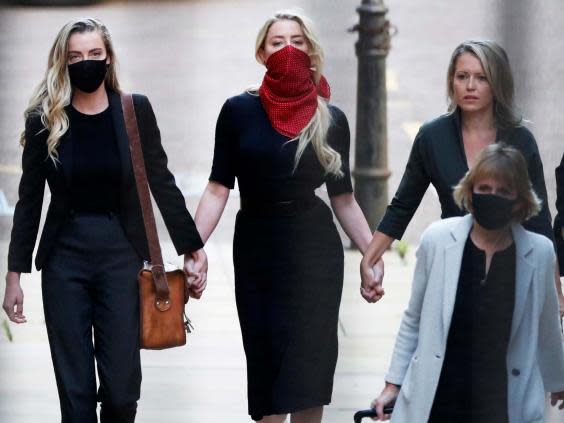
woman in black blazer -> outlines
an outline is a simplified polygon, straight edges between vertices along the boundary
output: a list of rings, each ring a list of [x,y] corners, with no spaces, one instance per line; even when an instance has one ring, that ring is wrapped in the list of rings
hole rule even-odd
[[[23,168],[9,249],[7,283],[3,308],[14,323],[25,323],[20,274],[31,272],[32,254],[38,231],[46,180],[51,192],[51,200],[35,261],[37,269],[42,271],[42,287],[45,318],[59,395],[63,422],[97,422],[97,401],[101,402],[101,422],[134,422],[140,392],[141,374],[139,350],[139,299],[136,275],[149,253],[133,172],[115,68],[116,58],[107,28],[98,20],[86,18],[70,22],[61,29],[50,52],[47,73],[25,113],[26,122],[20,143],[24,146],[22,164]],[[185,269],[195,280],[192,286],[193,296],[200,297],[206,284],[207,261],[202,242],[180,192],[168,168],[155,117],[148,99],[141,95],[134,95],[134,102],[149,184],[178,253],[184,255]],[[100,386],[96,392],[95,360],[97,364]]]
[[[542,201],[540,213],[523,224],[526,229],[542,234],[553,240],[550,215],[541,159],[535,139],[529,130],[523,126],[522,119],[517,113],[513,104],[514,90],[511,71],[506,53],[496,42],[484,40],[480,41],[469,40],[462,43],[453,51],[447,75],[448,96],[450,101],[448,113],[423,125],[416,136],[405,171],[397,191],[383,218],[361,263],[362,292],[366,301],[373,302],[379,298],[378,294],[382,280],[374,277],[373,266],[395,239],[400,239],[419,205],[429,184],[433,184],[438,194],[442,210],[441,219],[466,214],[455,203],[452,196],[453,188],[473,164],[476,157],[487,145],[502,141],[520,151],[526,160],[533,189]],[[557,286],[561,313],[564,313],[564,299],[558,279]]]

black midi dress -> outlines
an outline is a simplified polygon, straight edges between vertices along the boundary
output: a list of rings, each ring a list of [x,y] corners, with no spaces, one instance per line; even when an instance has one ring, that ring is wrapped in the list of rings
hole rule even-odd
[[[326,175],[310,144],[305,150],[298,166],[294,172],[294,159],[298,142],[279,134],[272,126],[258,96],[245,93],[226,100],[218,119],[213,164],[210,180],[232,189],[237,178],[241,198],[256,204],[313,199],[310,207],[290,216],[263,215],[242,210],[237,213],[233,249],[236,301],[247,362],[248,400],[249,415],[256,421],[267,415],[290,413],[330,403],[338,349],[337,328],[343,281],[343,248],[329,208],[313,192],[325,182],[329,196],[353,192],[348,164],[350,136],[346,117],[337,107],[330,106],[332,121],[327,140],[330,146],[341,154],[343,178]]]

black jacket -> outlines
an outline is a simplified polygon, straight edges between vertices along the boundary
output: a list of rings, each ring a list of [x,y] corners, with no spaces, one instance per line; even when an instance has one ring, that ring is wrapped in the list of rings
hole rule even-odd
[[[554,224],[554,235],[556,242],[560,272],[561,276],[564,276],[564,241],[562,238],[561,229],[564,223],[564,154],[560,164],[555,170],[557,193],[556,205],[557,213]]]
[[[32,256],[39,226],[46,180],[51,192],[51,199],[35,260],[36,268],[41,270],[57,238],[60,230],[70,213],[70,189],[72,182],[72,127],[61,138],[58,148],[59,162],[56,166],[48,156],[46,140],[48,133],[44,128],[39,116],[32,116],[27,119],[25,128],[26,140],[22,158],[23,173],[19,184],[19,200],[16,204],[8,256],[8,271],[31,272]],[[193,221],[186,207],[184,198],[177,186],[173,176],[167,167],[167,157],[162,146],[158,126],[150,103],[144,95],[134,95],[133,97],[149,185],[179,255],[202,248],[203,244]],[[120,221],[130,242],[142,258],[149,259],[148,248],[132,166],[120,97],[116,92],[108,92],[109,99],[121,163],[122,175],[120,207]]]
[[[438,194],[442,212],[441,219],[466,214],[455,203],[452,195],[453,189],[468,170],[466,158],[463,146],[461,125],[459,112],[443,115],[423,125],[416,136],[404,174],[394,197],[378,227],[379,231],[396,239],[401,238],[420,203],[430,183],[434,186]],[[506,131],[498,131],[496,142],[503,142],[519,150],[523,155],[528,166],[528,172],[534,191],[542,201],[542,207],[540,213],[524,223],[526,229],[544,235],[553,240],[550,215],[541,159],[535,139],[528,129],[522,126]]]

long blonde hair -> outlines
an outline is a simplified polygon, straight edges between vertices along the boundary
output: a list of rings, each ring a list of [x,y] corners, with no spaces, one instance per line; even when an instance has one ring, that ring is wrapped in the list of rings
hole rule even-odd
[[[116,68],[117,64],[115,53],[109,32],[106,26],[98,20],[93,18],[80,18],[69,22],[60,30],[49,53],[47,69],[43,79],[35,91],[24,114],[26,120],[32,116],[40,116],[44,129],[48,131],[47,144],[48,155],[55,163],[58,158],[57,147],[61,138],[67,131],[69,127],[69,120],[64,108],[70,105],[72,90],[67,68],[68,58],[68,45],[71,34],[97,31],[103,40],[110,63],[105,79],[105,86],[112,91],[120,92]],[[20,137],[20,145],[25,146],[25,130]]]
[[[487,79],[490,85],[493,94],[494,102],[493,112],[494,114],[494,121],[497,127],[503,129],[510,129],[521,125],[523,120],[521,115],[517,111],[514,102],[514,83],[512,73],[507,55],[504,49],[496,42],[489,40],[466,40],[456,47],[451,57],[447,74],[447,94],[449,102],[448,111],[452,114],[458,107],[454,100],[454,92],[453,83],[457,59],[464,53],[469,53],[475,56],[480,61]]]
[[[294,140],[298,139],[298,144],[295,157],[294,166],[294,172],[307,146],[311,143],[318,159],[326,173],[339,177],[343,177],[341,155],[327,144],[327,135],[332,122],[331,116],[326,99],[318,95],[318,107],[311,120]],[[309,54],[314,73],[314,80],[316,84],[320,81],[324,58],[324,53],[318,39],[313,30],[313,22],[299,11],[291,9],[277,12],[263,24],[257,36],[255,47],[255,57],[260,64],[264,64],[259,53],[264,49],[267,35],[270,28],[276,21],[289,20],[297,22],[300,26],[309,48]],[[253,87],[248,90],[251,94],[258,94],[258,87]]]

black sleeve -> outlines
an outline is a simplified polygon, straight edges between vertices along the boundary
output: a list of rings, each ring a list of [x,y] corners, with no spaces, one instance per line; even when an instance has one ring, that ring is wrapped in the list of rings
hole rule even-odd
[[[544,177],[543,168],[537,144],[533,136],[529,132],[528,147],[532,150],[528,158],[528,171],[532,186],[537,195],[542,202],[541,209],[537,215],[524,222],[523,225],[526,229],[545,236],[554,241],[551,224],[552,222],[548,204],[547,192]]]
[[[555,218],[553,232],[557,249],[559,267],[561,276],[564,276],[564,240],[562,237],[561,229],[563,224],[562,220],[564,219],[564,154],[560,164],[555,170],[557,193],[556,205],[557,213]]]
[[[421,202],[424,195],[430,183],[430,178],[426,169],[423,149],[424,139],[424,135],[421,128],[414,141],[410,155],[403,175],[399,186],[383,218],[378,227],[379,231],[395,239],[401,239],[408,225]]]
[[[345,193],[353,192],[350,170],[350,160],[349,156],[350,150],[350,132],[348,122],[344,113],[336,107],[331,107],[333,118],[332,124],[328,133],[328,144],[340,154],[342,163],[341,169],[344,175],[340,178],[333,175],[328,175],[326,181],[327,192],[330,197],[336,196]]]
[[[167,166],[168,159],[161,143],[160,133],[153,110],[149,101],[145,96],[133,95],[134,103],[139,126],[140,136],[147,176],[151,192],[155,199],[172,240],[178,254],[185,254],[202,248],[203,244],[194,222],[186,207],[185,200],[180,190],[176,185],[174,177]]]
[[[44,161],[48,159],[46,141],[47,131],[39,132],[44,129],[39,116],[34,116],[27,119],[25,127],[25,144],[22,156],[22,174],[18,190],[19,198],[15,208],[8,255],[8,270],[13,272],[30,273],[32,266],[32,256],[37,236],[40,220],[45,187],[46,175]]]
[[[230,102],[227,100],[224,104],[220,112],[216,125],[214,153],[212,168],[209,180],[219,183],[230,189],[234,188],[236,173],[236,140],[234,128],[235,123]]]
[[[555,169],[555,173],[557,193],[556,206],[557,212],[559,216],[564,216],[564,154],[563,156],[560,165]]]

